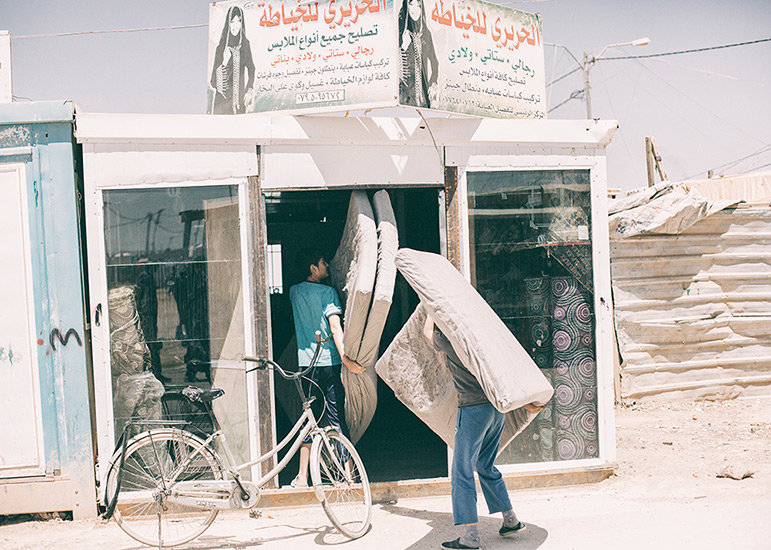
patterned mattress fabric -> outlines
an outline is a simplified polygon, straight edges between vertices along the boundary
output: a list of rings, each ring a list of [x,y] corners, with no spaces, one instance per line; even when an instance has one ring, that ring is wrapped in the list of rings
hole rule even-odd
[[[536,363],[555,388],[555,395],[511,451],[511,456],[517,461],[543,461],[591,458],[598,456],[597,408],[596,403],[596,370],[593,317],[591,309],[591,294],[573,277],[540,277],[523,280],[526,313],[524,323],[528,348]]]
[[[360,363],[360,351],[375,284],[378,253],[378,242],[374,213],[365,191],[352,191],[345,227],[340,244],[330,264],[330,283],[336,288],[344,305],[344,346],[346,356]],[[371,367],[361,374],[355,374],[342,368],[342,381],[346,391],[346,418],[354,444],[360,439],[371,421],[377,405],[377,375]]]
[[[437,254],[401,248],[396,257],[397,268],[420,298],[440,328],[450,341],[461,362],[477,379],[490,402],[502,413],[518,409],[529,403],[546,404],[553,395],[553,389],[527,352],[489,305],[448,260]]]
[[[552,318],[553,375],[555,387],[554,410],[554,420],[556,427],[556,439],[555,446],[558,459],[565,460],[598,457],[597,407],[595,346],[590,294],[580,286],[574,277],[555,277],[551,280]]]

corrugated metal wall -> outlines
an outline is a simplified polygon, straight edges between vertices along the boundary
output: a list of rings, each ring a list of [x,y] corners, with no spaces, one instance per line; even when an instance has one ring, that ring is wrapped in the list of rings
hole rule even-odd
[[[725,398],[755,395],[771,395],[771,207],[767,204],[741,204],[703,219],[679,235],[646,235],[611,241],[611,266],[616,325],[621,356],[621,397],[629,399],[656,397],[671,399],[688,398]]]

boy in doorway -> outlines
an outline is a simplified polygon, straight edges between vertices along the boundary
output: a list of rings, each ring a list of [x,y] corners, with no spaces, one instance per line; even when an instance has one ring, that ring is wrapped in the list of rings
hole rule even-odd
[[[509,537],[524,529],[526,525],[519,521],[514,513],[502,475],[494,465],[504,424],[504,415],[492,406],[477,380],[461,363],[450,342],[435,324],[429,313],[424,324],[423,334],[432,344],[435,349],[444,353],[458,394],[458,407],[451,479],[451,493],[454,524],[465,528],[461,536],[454,540],[442,543],[442,548],[455,549],[479,549],[481,542],[478,528],[477,499],[474,477],[474,469],[477,473],[490,514],[502,512],[504,521],[498,533],[503,537]],[[527,411],[535,414],[545,408],[532,404],[524,405]]]
[[[335,289],[321,282],[328,278],[328,264],[320,250],[308,248],[301,251],[299,255],[299,264],[305,280],[291,287],[289,293],[292,306],[298,351],[298,364],[301,369],[308,366],[314,354],[316,345],[315,331],[320,331],[324,340],[332,334],[333,345],[326,345],[321,352],[315,367],[310,374],[311,380],[321,388],[326,404],[326,414],[330,425],[346,437],[350,438],[348,427],[345,418],[345,392],[341,380],[341,366],[345,365],[352,373],[360,374],[365,369],[345,355],[341,319],[343,312]],[[303,442],[300,451],[300,464],[297,477],[291,482],[291,487],[306,487],[311,444],[309,439]],[[306,387],[306,392],[310,392],[310,387]]]

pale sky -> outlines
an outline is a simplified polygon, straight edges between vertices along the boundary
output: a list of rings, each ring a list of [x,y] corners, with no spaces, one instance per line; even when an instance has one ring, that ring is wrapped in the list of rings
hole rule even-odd
[[[11,31],[12,41],[14,95],[21,100],[73,99],[82,112],[205,113],[208,39],[206,28],[23,39],[24,35],[208,23],[209,0],[1,0],[0,5],[0,29]],[[710,168],[730,175],[753,170],[771,170],[771,41],[748,46],[658,58],[635,60],[607,60],[598,62],[591,72],[593,117],[618,120],[620,128],[608,150],[608,186],[627,190],[646,185],[644,137],[653,135],[671,181],[702,178]],[[771,3],[767,0],[568,0],[524,1],[510,0],[497,3],[542,15],[544,41],[566,45],[579,60],[585,51],[597,55],[606,45],[650,37],[650,46],[609,49],[605,56],[651,54],[771,38]],[[545,46],[546,79],[547,83],[577,66],[563,49]],[[546,89],[550,109],[584,86],[580,70]],[[585,102],[576,98],[548,114],[553,119],[585,119]],[[740,162],[734,161],[761,152]]]

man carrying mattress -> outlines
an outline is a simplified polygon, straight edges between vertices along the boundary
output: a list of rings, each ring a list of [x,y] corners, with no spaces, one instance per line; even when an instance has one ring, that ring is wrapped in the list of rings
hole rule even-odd
[[[320,283],[328,277],[328,263],[319,251],[312,249],[305,249],[300,252],[299,265],[306,278],[300,283],[292,286],[289,293],[292,306],[298,350],[298,364],[301,368],[309,366],[316,347],[316,331],[320,331],[325,340],[331,333],[334,344],[324,347],[311,374],[311,380],[321,388],[326,405],[326,414],[330,425],[346,437],[351,438],[345,418],[345,394],[340,372],[342,363],[353,373],[361,373],[365,369],[345,355],[343,344],[344,335],[341,323],[342,309],[336,291],[331,287]],[[291,483],[292,487],[307,487],[307,477],[311,443],[309,439],[304,441],[300,451],[300,463],[298,475]],[[306,393],[311,390],[307,386]]]
[[[452,503],[454,524],[465,528],[460,538],[442,544],[442,548],[459,549],[480,549],[480,538],[478,529],[477,498],[473,470],[477,471],[482,490],[490,513],[503,512],[503,524],[498,533],[505,538],[525,529],[525,524],[519,521],[514,513],[502,475],[494,465],[504,424],[504,415],[493,407],[475,377],[462,364],[450,342],[435,324],[432,316],[428,315],[422,332],[436,349],[444,353],[458,394],[458,407],[451,479],[452,489]],[[545,408],[532,404],[528,404],[523,407],[534,415]]]

